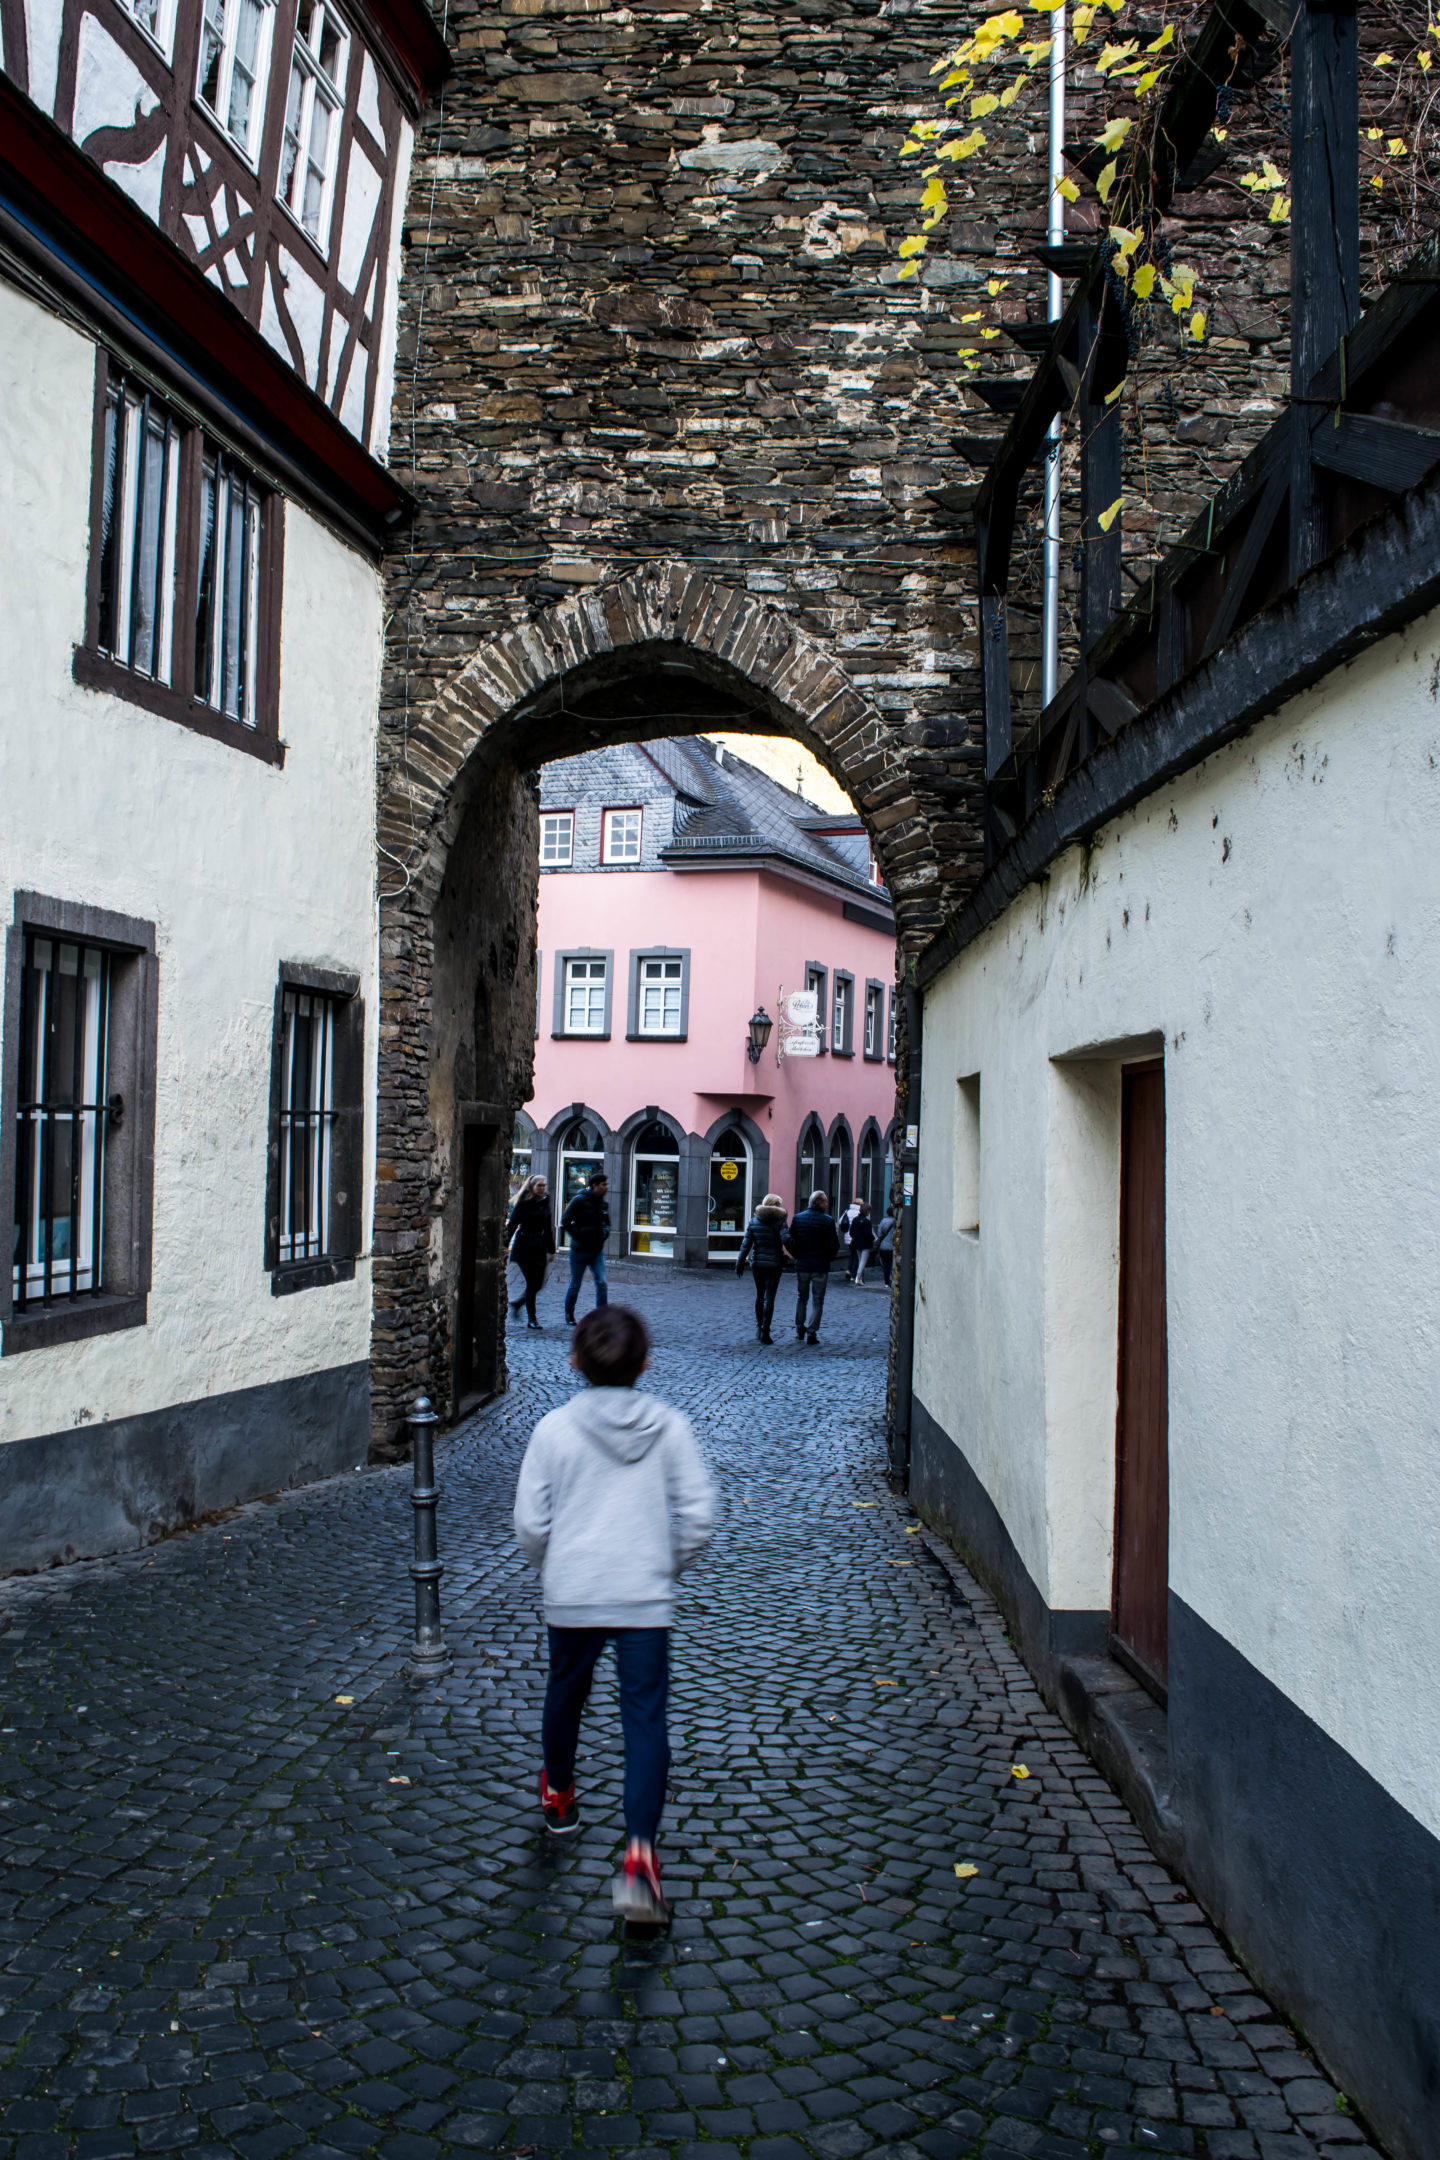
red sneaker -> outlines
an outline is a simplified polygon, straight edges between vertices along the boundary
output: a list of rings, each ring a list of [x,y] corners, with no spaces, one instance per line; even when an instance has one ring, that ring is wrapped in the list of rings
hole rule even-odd
[[[580,1829],[580,1814],[573,1784],[565,1792],[557,1793],[549,1786],[547,1773],[542,1770],[539,1786],[540,1801],[547,1829],[554,1835],[569,1835]]]
[[[662,1890],[658,1865],[653,1849],[647,1852],[628,1851],[622,1871],[613,1879],[612,1891],[614,1911],[627,1921],[645,1924],[664,1924],[670,1918],[670,1909]]]

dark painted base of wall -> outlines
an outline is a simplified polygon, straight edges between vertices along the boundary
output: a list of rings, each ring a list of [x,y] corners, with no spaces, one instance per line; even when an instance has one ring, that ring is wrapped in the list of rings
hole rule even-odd
[[[369,1442],[369,1367],[364,1361],[101,1424],[88,1425],[0,1446],[0,1574],[32,1571],[63,1562],[136,1548],[208,1512],[335,1474],[365,1461]]]
[[[909,1497],[919,1513],[946,1537],[1001,1606],[1018,1649],[1052,1707],[1057,1704],[1060,1662],[1069,1657],[1106,1656],[1109,1637],[1109,1613],[1083,1610],[1051,1610],[1040,1595],[997,1508],[963,1453],[915,1396],[912,1407]]]
[[[913,1411],[910,1499],[940,1529],[1000,1603],[1018,1648],[1044,1694],[1129,1803],[1159,1856],[1185,1878],[1253,1976],[1315,2046],[1328,2070],[1399,2160],[1440,2160],[1440,1842],[1305,1713],[1177,1596],[1169,1598],[1169,1717],[1105,1655],[1108,1615],[1050,1611],[1025,1568],[995,1505],[961,1451],[916,1400]]]

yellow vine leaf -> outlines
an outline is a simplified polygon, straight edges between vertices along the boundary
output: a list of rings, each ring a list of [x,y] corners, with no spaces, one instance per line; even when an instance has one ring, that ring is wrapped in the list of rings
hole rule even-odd
[[[1387,143],[1387,153],[1393,157],[1402,157],[1408,155],[1408,147],[1401,137],[1391,137]]]
[[[964,313],[960,319],[963,324],[970,324],[982,320],[983,311],[975,310]]]
[[[952,150],[953,157],[959,159],[967,158],[984,145],[988,139],[982,128],[976,127],[954,144]]]
[[[1008,109],[1014,105],[1021,91],[1022,83],[1018,81],[1001,94],[999,103],[1002,108]]]
[[[1067,202],[1073,203],[1078,200],[1080,192],[1079,188],[1075,182],[1067,177],[1061,177],[1056,184],[1056,192],[1062,196]]]
[[[1053,13],[1063,4],[1065,0],[1030,0],[1030,5],[1033,11],[1044,13]]]
[[[966,360],[972,360],[978,351],[977,347],[957,348],[957,356]]]
[[[1149,299],[1154,289],[1156,278],[1156,270],[1153,264],[1148,263],[1143,265],[1136,271],[1133,283],[1133,289],[1137,298],[1143,301]]]
[[[922,264],[917,260],[913,260],[902,265],[898,272],[898,280],[905,280],[917,276]]]
[[[1207,319],[1205,311],[1198,310],[1192,314],[1189,326],[1191,338],[1198,342],[1204,340]]]
[[[1384,176],[1380,173],[1375,173],[1371,179],[1371,186],[1377,189],[1383,189],[1384,183]]]
[[[1272,199],[1268,214],[1268,221],[1273,224],[1283,223],[1290,213],[1290,198],[1278,192]]]
[[[1132,123],[1127,117],[1111,121],[1095,140],[1107,152],[1118,151],[1130,130]]]
[[[983,339],[988,340],[992,340],[996,338],[1001,334],[999,330],[993,327],[986,327],[980,334]]]
[[[1086,42],[1097,8],[1091,4],[1077,8],[1071,26],[1073,40],[1077,45]]]
[[[1216,126],[1211,130],[1213,137],[1216,141],[1223,142],[1227,139],[1228,133],[1228,129]]]
[[[1163,281],[1165,293],[1171,300],[1173,312],[1178,316],[1191,306],[1194,290],[1195,272],[1187,266],[1176,266],[1174,279]]]
[[[1119,165],[1113,158],[1103,169],[1097,182],[1097,192],[1102,203],[1108,203],[1110,194],[1115,184]]]
[[[1146,95],[1161,80],[1165,70],[1161,69],[1152,69],[1143,74],[1135,85],[1136,96]]]
[[[1383,52],[1375,58],[1373,65],[1378,68],[1394,65],[1394,57],[1388,52]]]
[[[1099,514],[1098,523],[1102,532],[1108,533],[1122,509],[1123,496],[1114,500],[1108,508]],[[1028,1771],[1018,1768],[1011,1773],[1017,1776],[1028,1775]]]
[[[1003,281],[992,277],[987,282],[987,291],[992,297],[999,294],[1003,288]]]
[[[1018,11],[1011,9],[993,20],[997,20],[1006,37],[1011,38],[1018,37],[1024,27],[1023,19]]]
[[[1024,43],[1019,49],[1026,61],[1027,67],[1033,68],[1038,60],[1045,58],[1049,55],[1053,42],[1050,37]]]
[[[903,259],[913,258],[923,252],[928,246],[928,241],[921,235],[912,235],[902,240],[898,251]]]
[[[943,183],[937,174],[932,174],[928,180],[920,201],[920,209],[928,211],[949,204]]]
[[[1138,44],[1134,39],[1120,44],[1107,44],[1095,66],[1097,73],[1104,75],[1121,62],[1131,58],[1138,52]]]
[[[1108,407],[1116,403],[1122,395],[1125,386],[1123,381],[1105,394],[1104,403]]]
[[[1366,139],[1372,141],[1378,141],[1382,139],[1382,129],[1373,126],[1366,129]]]
[[[972,119],[982,118],[999,108],[1000,101],[997,95],[987,93],[972,100],[970,111]]]
[[[1173,23],[1166,25],[1165,29],[1146,48],[1147,52],[1154,53],[1162,51],[1173,43],[1175,34]]]
[[[1416,59],[1422,71],[1428,72],[1432,64],[1432,55],[1424,49],[1417,51]]]
[[[1262,169],[1265,186],[1270,189],[1277,188],[1283,186],[1283,176],[1267,155],[1262,162]]]

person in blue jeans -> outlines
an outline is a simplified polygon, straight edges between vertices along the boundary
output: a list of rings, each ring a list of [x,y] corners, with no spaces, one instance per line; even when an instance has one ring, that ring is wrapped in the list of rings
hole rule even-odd
[[[566,1208],[561,1223],[561,1233],[570,1239],[570,1282],[565,1301],[564,1311],[566,1324],[574,1326],[576,1305],[586,1268],[593,1272],[597,1309],[609,1303],[604,1249],[610,1232],[610,1215],[607,1198],[608,1180],[602,1171],[591,1174],[588,1189],[575,1196]]]
[[[549,1650],[539,1794],[546,1827],[561,1836],[581,1827],[574,1773],[579,1731],[595,1668],[607,1642],[615,1644],[625,1751],[625,1860],[613,1884],[614,1909],[628,1919],[658,1924],[668,1917],[655,1848],[664,1803],[670,1756],[666,1721],[669,1643],[676,1577],[707,1544],[716,1514],[713,1488],[687,1419],[635,1385],[649,1363],[650,1337],[641,1316],[625,1306],[595,1307],[574,1332],[571,1361],[589,1386],[537,1424],[522,1463],[513,1513],[517,1538],[527,1559],[541,1571]]]

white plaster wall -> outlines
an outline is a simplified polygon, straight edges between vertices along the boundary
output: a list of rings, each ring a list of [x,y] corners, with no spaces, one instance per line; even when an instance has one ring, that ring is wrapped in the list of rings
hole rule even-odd
[[[1172,1588],[1434,1831],[1440,1832],[1440,672],[1440,615],[1384,643],[1110,827],[1087,859],[1074,850],[959,959],[926,998],[916,1389],[972,1461],[1051,1606],[1108,1607],[1114,1423],[1119,1048],[1162,1030],[1166,1068]],[[982,1074],[982,1209],[978,1241],[956,1236],[949,1200],[955,1078]],[[1055,1063],[1086,1047],[1101,1052],[1090,1064]]]
[[[286,509],[280,724],[287,752],[283,771],[112,697],[76,687],[71,678],[72,645],[83,635],[95,359],[92,343],[0,283],[0,790],[0,907],[9,922],[17,888],[114,909],[156,922],[159,989],[153,1275],[147,1328],[0,1359],[0,1440],[9,1441],[79,1423],[107,1420],[367,1357],[372,1172],[367,1165],[366,1252],[353,1281],[274,1299],[263,1261],[267,1126],[274,996],[281,959],[359,972],[367,1005],[367,1159],[373,1132],[376,984],[372,831],[381,605],[375,569],[292,503]]]

